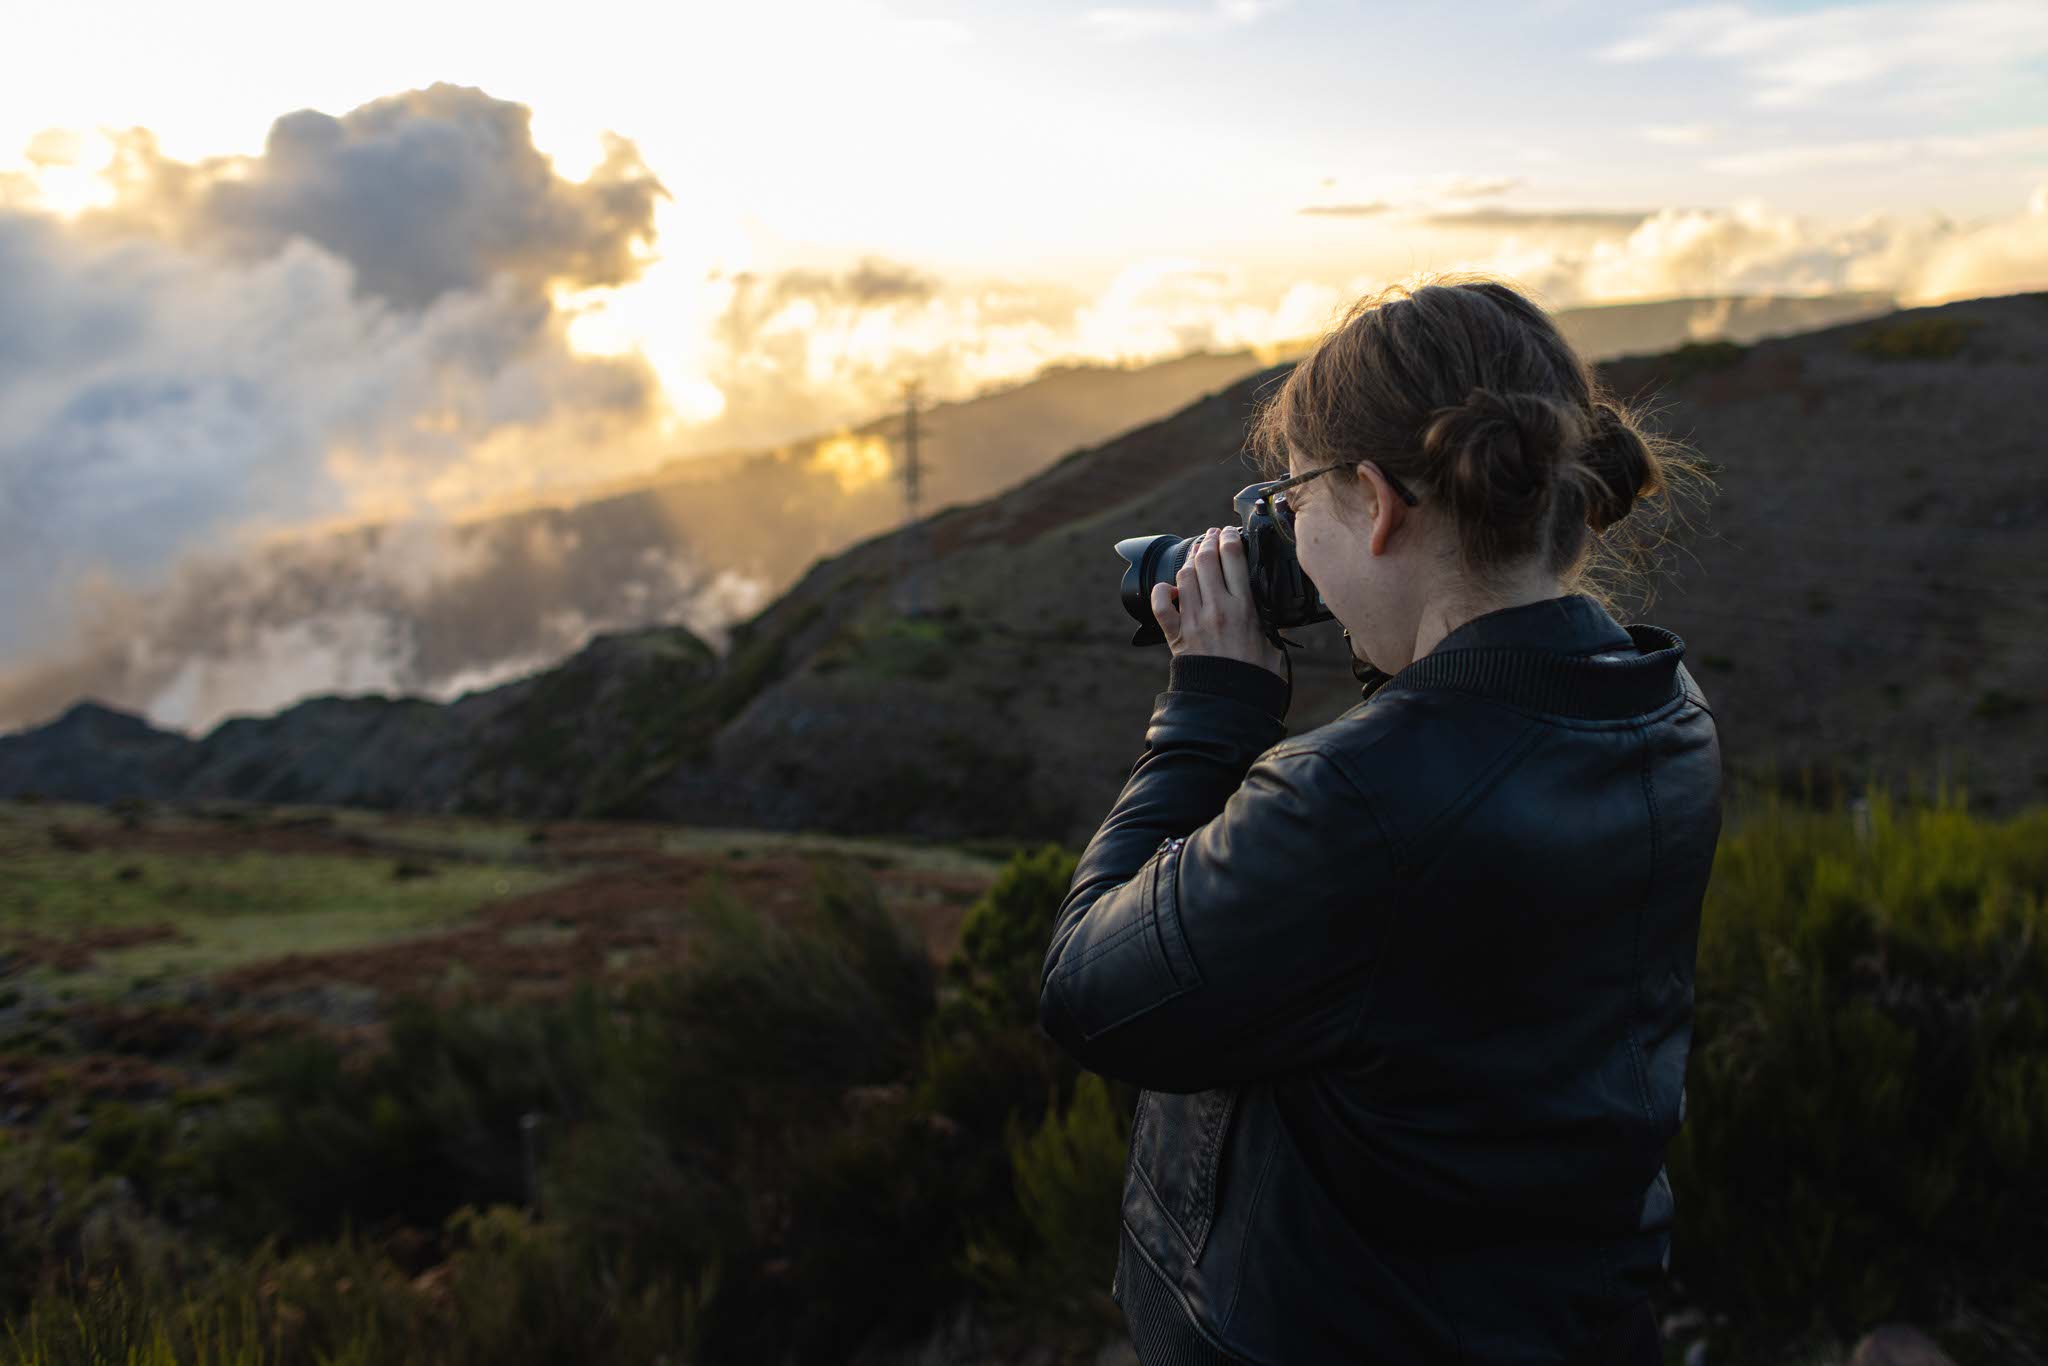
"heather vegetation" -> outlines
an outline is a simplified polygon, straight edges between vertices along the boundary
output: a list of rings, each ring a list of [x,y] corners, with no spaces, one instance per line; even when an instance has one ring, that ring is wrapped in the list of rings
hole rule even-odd
[[[740,871],[690,884],[689,951],[545,992],[493,990],[487,976],[392,995],[374,1030],[219,1028],[203,1011],[82,999],[23,1019],[1,1062],[41,1069],[0,1145],[0,1362],[689,1362],[1091,1359],[1121,1325],[1108,1293],[1132,1091],[1075,1070],[1036,1028],[1037,970],[1074,854],[1052,845],[1014,852],[936,955],[880,895],[884,861],[818,853],[795,908]],[[1681,1216],[1664,1310],[1699,1322],[1670,1343],[1674,1358],[1701,1335],[1712,1363],[1828,1360],[1876,1322],[1919,1322],[1965,1364],[2026,1360],[2048,1330],[2048,810],[1988,821],[1954,800],[1803,805],[1760,796],[1732,813],[1703,925],[1686,1125],[1670,1156]],[[180,1087],[110,1091],[85,1073],[85,1050],[183,1074]]]

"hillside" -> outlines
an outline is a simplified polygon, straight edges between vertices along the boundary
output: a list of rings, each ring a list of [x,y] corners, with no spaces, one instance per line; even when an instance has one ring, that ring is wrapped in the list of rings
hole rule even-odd
[[[229,715],[272,712],[316,691],[382,692],[444,699],[555,665],[596,633],[678,623],[722,649],[725,630],[786,591],[815,561],[900,524],[904,505],[893,471],[900,415],[884,415],[849,433],[819,435],[775,449],[675,461],[654,474],[547,505],[449,524],[376,524],[275,542],[255,552],[193,561],[166,592],[85,634],[70,652],[0,671],[0,727],[44,722],[85,696],[193,734]],[[1263,368],[1252,352],[1197,353],[1146,366],[1057,366],[1018,386],[932,407],[920,421],[925,510],[978,501],[1012,488],[1069,453],[1162,418]],[[1883,296],[1851,294],[1812,298],[1681,299],[1562,311],[1560,324],[1594,357],[1665,349],[1689,338],[1748,339],[1884,310]]]
[[[2043,577],[2048,481],[2039,457],[2048,404],[2036,379],[2048,350],[2048,296],[2026,295],[1916,310],[1753,345],[1705,344],[1603,366],[1607,384],[1662,409],[1656,421],[1720,466],[1720,494],[1690,544],[1674,552],[1649,618],[1678,632],[1722,722],[1730,769],[1753,776],[1960,780],[1986,805],[2009,807],[2048,792],[2048,700],[2039,681],[2048,657],[2048,580]],[[1285,372],[1277,367],[1119,441],[1076,455],[1006,496],[934,519],[929,530],[946,619],[913,625],[889,620],[876,590],[894,547],[878,540],[821,565],[754,627],[761,637],[787,632],[804,658],[717,734],[710,765],[682,768],[650,795],[650,808],[692,820],[744,799],[748,819],[788,827],[1048,830],[1084,839],[1123,783],[1164,670],[1164,651],[1133,649],[1117,596],[1116,539],[1137,533],[1192,530],[1229,516],[1229,496],[1253,476],[1237,454],[1254,395]],[[1334,623],[1299,632],[1293,732],[1327,721],[1357,698]]]
[[[723,660],[678,627],[602,637],[558,669],[453,702],[321,699],[187,741],[91,707],[0,743],[0,789],[103,800],[124,791],[542,814],[595,813],[856,832],[1086,836],[1127,775],[1167,662],[1163,649],[1135,650],[1117,596],[1116,539],[1147,531],[1190,531],[1228,515],[1229,496],[1252,476],[1238,453],[1254,396],[1285,373],[1275,366],[1117,439],[1078,451],[1003,495],[939,512],[924,524],[926,620],[902,621],[890,608],[898,535],[877,536],[816,564],[784,596],[738,629]],[[1700,344],[1602,367],[1616,391],[1655,399],[1659,422],[1720,466],[1721,494],[1646,616],[1678,632],[1721,721],[1731,769],[1959,778],[1987,805],[2011,805],[2048,791],[2042,526],[2048,519],[2048,479],[2039,460],[2048,399],[2035,381],[2048,350],[2048,295],[1950,303],[1752,345]],[[1342,711],[1357,695],[1333,623],[1298,633],[1295,733]]]

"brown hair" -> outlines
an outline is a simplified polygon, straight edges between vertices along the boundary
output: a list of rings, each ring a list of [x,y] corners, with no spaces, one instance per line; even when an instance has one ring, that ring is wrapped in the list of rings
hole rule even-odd
[[[1647,606],[1653,551],[1670,540],[1660,524],[1680,514],[1673,492],[1701,501],[1710,485],[1702,468],[1677,442],[1645,430],[1644,417],[1606,392],[1543,308],[1503,282],[1480,276],[1433,276],[1414,286],[1395,285],[1359,300],[1291,371],[1278,395],[1258,407],[1247,442],[1266,477],[1285,476],[1292,447],[1306,469],[1371,460],[1426,502],[1438,501],[1452,513],[1463,567],[1482,586],[1501,569],[1534,554],[1574,591],[1587,591],[1612,606],[1609,585],[1639,590]]]

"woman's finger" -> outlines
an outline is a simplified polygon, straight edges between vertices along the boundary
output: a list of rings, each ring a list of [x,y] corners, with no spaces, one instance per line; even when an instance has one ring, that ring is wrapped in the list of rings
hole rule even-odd
[[[1218,530],[1212,527],[1191,560],[1194,567],[1202,602],[1213,612],[1220,614],[1228,611],[1228,590],[1224,580],[1217,552]]]
[[[1238,528],[1225,528],[1220,540],[1219,560],[1225,586],[1232,596],[1249,599],[1251,595],[1249,575],[1248,557]]]
[[[1151,600],[1153,614],[1170,646],[1177,645],[1180,633],[1180,615],[1175,603],[1175,593],[1174,586],[1162,580],[1153,585]]]
[[[1191,556],[1178,572],[1176,579],[1178,591],[1178,611],[1183,623],[1200,623],[1204,597],[1196,563],[1198,553]]]

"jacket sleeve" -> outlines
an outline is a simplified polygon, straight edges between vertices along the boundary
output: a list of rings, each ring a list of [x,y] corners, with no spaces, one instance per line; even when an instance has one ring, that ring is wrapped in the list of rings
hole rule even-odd
[[[1058,915],[1042,975],[1040,1022],[1086,1068],[1157,1091],[1189,1092],[1310,1067],[1335,1057],[1362,1008],[1393,878],[1391,860],[1367,801],[1334,760],[1312,749],[1271,748],[1283,729],[1277,719],[1237,699],[1177,690],[1157,697],[1144,752],[1114,807],[1084,852]]]

